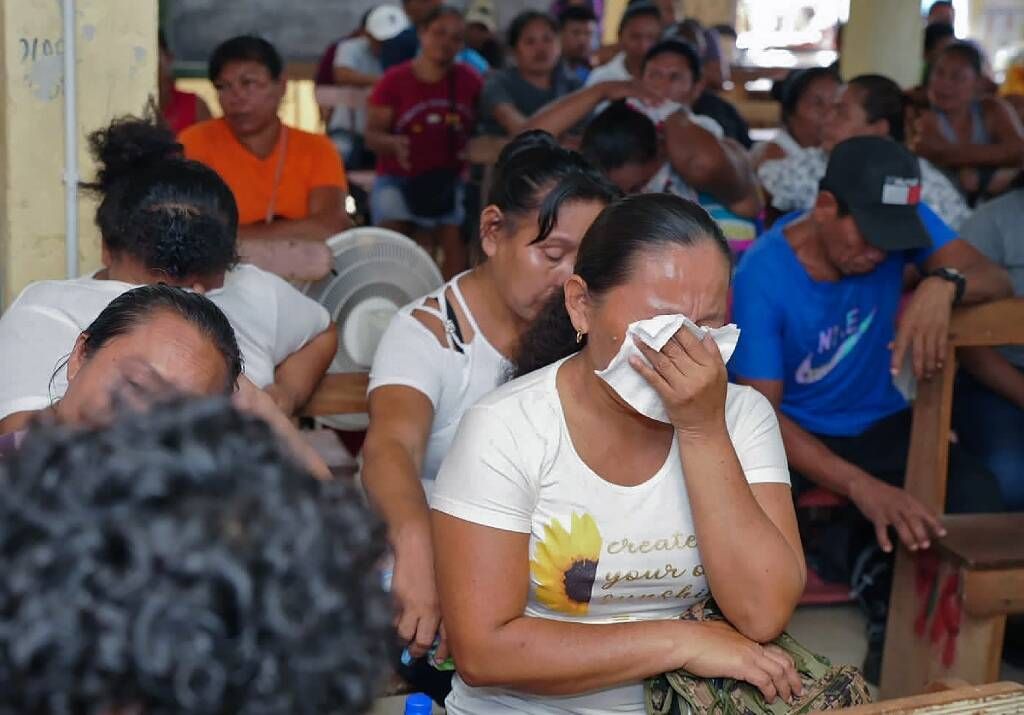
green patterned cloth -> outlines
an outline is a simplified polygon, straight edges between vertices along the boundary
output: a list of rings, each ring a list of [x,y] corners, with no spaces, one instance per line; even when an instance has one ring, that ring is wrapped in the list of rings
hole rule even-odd
[[[792,657],[803,684],[803,694],[791,704],[778,699],[772,704],[766,703],[759,690],[750,684],[728,678],[702,679],[683,670],[672,671],[646,680],[644,686],[646,711],[648,715],[801,715],[819,710],[834,710],[870,702],[868,687],[859,671],[851,666],[834,666],[825,658],[812,653],[786,633],[771,642]],[[706,601],[695,606],[682,617],[688,620],[723,620],[713,601]]]

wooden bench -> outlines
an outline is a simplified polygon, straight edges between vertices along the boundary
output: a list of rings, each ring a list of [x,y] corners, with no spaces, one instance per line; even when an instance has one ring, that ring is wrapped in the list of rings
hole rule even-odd
[[[895,700],[887,700],[840,710],[843,715],[1015,715],[1024,712],[1024,685],[1011,682],[1002,682],[978,686],[963,686]]]
[[[1024,514],[973,514],[942,517],[948,534],[925,553],[912,554],[902,547],[897,550],[882,670],[881,694],[888,698],[921,692],[929,682],[955,677],[974,684],[993,683],[998,677],[1007,614],[1024,612]],[[918,383],[905,488],[938,514],[944,513],[954,378],[956,371],[955,351],[958,347],[1024,344],[1024,299],[1013,299],[956,310],[951,323],[948,356],[938,377]]]
[[[367,412],[367,396],[368,374],[360,372],[352,373],[337,373],[325,375],[310,399],[302,410],[302,416],[313,417],[340,414],[363,414]]]

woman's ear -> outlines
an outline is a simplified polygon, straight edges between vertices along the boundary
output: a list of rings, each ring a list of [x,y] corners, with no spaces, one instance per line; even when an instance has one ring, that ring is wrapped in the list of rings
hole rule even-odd
[[[506,220],[501,209],[491,203],[481,211],[479,228],[482,250],[487,258],[492,258],[497,252],[506,224]]]
[[[83,332],[77,338],[73,349],[68,359],[66,371],[67,373],[67,380],[70,385],[74,380],[80,370],[86,359],[86,342],[89,336]]]
[[[589,317],[589,293],[585,280],[578,275],[574,274],[565,282],[564,292],[565,307],[575,330],[587,334],[590,328]]]

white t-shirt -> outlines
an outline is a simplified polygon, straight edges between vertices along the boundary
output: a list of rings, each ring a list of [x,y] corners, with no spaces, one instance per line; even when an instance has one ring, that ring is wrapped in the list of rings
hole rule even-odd
[[[113,280],[98,280],[89,276],[76,279],[40,281],[27,286],[0,319],[0,418],[16,412],[46,408],[63,395],[67,387],[66,373],[63,368],[51,379],[59,363],[70,354],[77,338],[113,299],[136,286]],[[278,276],[248,264],[241,264],[225,274],[224,286],[205,293],[225,314],[233,327],[244,362],[244,373],[260,388],[273,383],[276,366],[326,328],[331,320],[327,311]]]
[[[372,52],[368,38],[364,37],[356,37],[341,42],[336,46],[333,67],[345,67],[365,74],[374,75],[382,75],[383,69],[379,57]],[[353,109],[346,107],[336,107],[331,113],[328,130],[343,129],[362,134],[366,128],[367,111],[363,109]]]
[[[606,482],[581,460],[571,440],[556,387],[559,362],[500,387],[466,412],[448,455],[440,469],[431,502],[433,509],[476,524],[530,535],[531,579],[525,616],[565,621],[601,624],[624,621],[675,619],[709,593],[676,441],[659,471],[642,484],[627,487]],[[446,704],[449,715],[639,713],[644,711],[641,682],[571,697],[544,697],[506,690],[469,687],[457,675]],[[726,401],[727,427],[748,483],[789,483],[789,473],[777,418],[769,402],[753,388],[729,384]]]
[[[434,416],[424,458],[421,477],[428,498],[439,467],[448,450],[465,410],[504,381],[511,367],[509,361],[489,343],[477,324],[458,287],[458,283],[464,273],[433,293],[406,305],[395,315],[379,343],[370,372],[368,393],[380,387],[391,385],[408,386],[424,394],[433,406]],[[462,343],[454,336],[454,327],[447,315],[445,293],[450,288],[473,331],[472,342]],[[425,306],[430,299],[439,300],[441,318],[446,325],[447,345],[442,345],[434,334],[412,315],[414,310],[437,316],[438,311]]]

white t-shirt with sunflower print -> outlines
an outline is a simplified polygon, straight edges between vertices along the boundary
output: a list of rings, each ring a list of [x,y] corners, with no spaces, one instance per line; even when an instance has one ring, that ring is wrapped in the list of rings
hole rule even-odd
[[[555,383],[561,361],[500,387],[467,411],[440,470],[431,500],[431,508],[474,523],[530,535],[531,581],[525,616],[590,623],[676,618],[709,593],[676,443],[663,466],[648,481],[632,487],[606,482],[582,461],[571,442]],[[544,697],[497,689],[471,688],[456,677],[446,705],[449,714],[643,713],[641,682],[573,697]],[[776,415],[768,400],[752,388],[729,384],[725,409],[728,429],[748,483],[789,483],[789,472]]]

